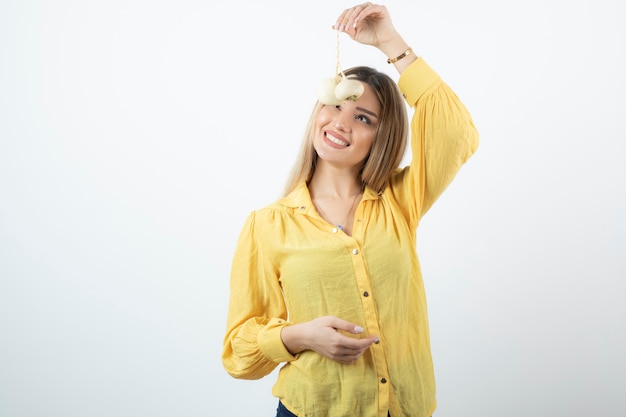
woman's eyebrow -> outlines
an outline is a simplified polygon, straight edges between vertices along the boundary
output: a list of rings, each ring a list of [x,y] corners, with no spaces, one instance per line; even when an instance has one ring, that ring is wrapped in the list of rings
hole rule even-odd
[[[368,110],[364,108],[360,107],[356,107],[356,109],[368,114],[377,118],[378,118],[378,114],[377,116],[375,113]]]

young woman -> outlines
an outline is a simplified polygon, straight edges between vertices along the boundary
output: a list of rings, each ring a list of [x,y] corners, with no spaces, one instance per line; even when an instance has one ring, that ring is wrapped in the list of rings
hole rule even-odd
[[[335,417],[431,416],[436,405],[434,373],[431,355],[425,293],[415,245],[417,224],[478,147],[478,134],[464,105],[422,58],[417,56],[394,28],[386,6],[364,3],[343,11],[333,27],[358,42],[378,48],[399,73],[398,85],[388,76],[369,67],[358,67],[345,71],[347,78],[357,80],[365,87],[359,98],[330,105],[317,102],[313,110],[300,153],[283,198],[249,215],[240,234],[232,265],[230,301],[222,361],[225,368],[234,378],[259,379],[283,364],[272,392],[279,399],[278,416]],[[399,168],[410,131],[412,160],[409,166]],[[405,102],[414,110],[409,124]]]

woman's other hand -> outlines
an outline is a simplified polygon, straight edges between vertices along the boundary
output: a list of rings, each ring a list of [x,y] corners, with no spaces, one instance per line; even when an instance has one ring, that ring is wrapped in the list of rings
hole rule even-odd
[[[357,359],[374,343],[378,341],[378,337],[373,335],[366,338],[356,338],[343,334],[340,330],[353,334],[361,334],[364,330],[360,326],[333,316],[325,316],[303,323],[290,325],[282,329],[281,336],[285,346],[294,355],[305,350],[313,350],[321,355],[338,362],[348,364],[353,362]]]

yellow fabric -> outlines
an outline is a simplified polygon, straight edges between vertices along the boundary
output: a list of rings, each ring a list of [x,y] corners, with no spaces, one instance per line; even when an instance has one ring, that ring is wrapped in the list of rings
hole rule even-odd
[[[222,359],[225,370],[235,378],[259,379],[284,362],[272,391],[298,417],[356,416],[363,417],[409,416],[430,417],[435,407],[435,381],[430,346],[426,300],[418,258],[415,250],[416,230],[420,220],[478,146],[478,135],[470,115],[455,94],[422,59],[418,59],[401,74],[398,83],[409,105],[414,108],[411,124],[412,161],[410,166],[397,170],[389,187],[379,195],[368,188],[356,210],[353,237],[348,236],[321,218],[314,208],[305,183],[289,195],[249,215],[242,229],[232,263],[230,301]],[[380,343],[372,345],[361,358],[351,365],[340,364],[309,350],[292,357],[281,342],[280,333],[284,326],[309,320],[330,314],[361,325],[366,331],[360,337],[372,334],[380,335]]]

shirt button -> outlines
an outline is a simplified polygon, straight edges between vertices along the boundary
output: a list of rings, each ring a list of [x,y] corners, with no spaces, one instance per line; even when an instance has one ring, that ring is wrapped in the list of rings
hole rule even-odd
[[[353,255],[357,255],[359,253],[358,249],[353,249],[352,252]]]
[[[384,378],[381,378],[380,382],[383,384],[385,384],[387,382],[386,378],[382,377]]]
[[[300,211],[304,211],[305,210],[305,206],[300,206],[299,209]]]
[[[338,232],[338,229],[336,228],[332,228],[332,233],[334,234]]]
[[[366,290],[363,294],[364,297],[368,297],[369,295],[369,294]]]

